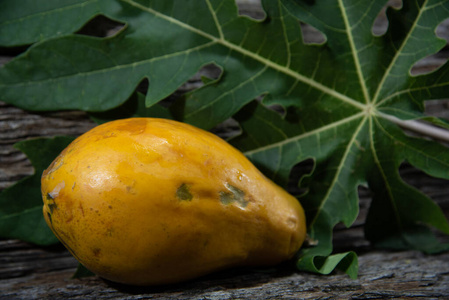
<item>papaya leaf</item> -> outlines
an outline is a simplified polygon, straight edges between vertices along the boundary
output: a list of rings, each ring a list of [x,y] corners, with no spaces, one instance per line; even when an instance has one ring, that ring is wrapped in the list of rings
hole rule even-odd
[[[31,0],[18,1],[0,1],[0,45],[7,46],[21,46],[72,33],[80,29],[88,20],[102,11],[101,1],[59,0],[51,0],[40,2]]]
[[[49,245],[58,243],[58,239],[53,234],[44,220],[42,209],[43,205],[40,189],[40,181],[43,170],[47,168],[53,160],[74,138],[69,137],[57,137],[49,139],[42,138],[20,141],[13,146],[25,153],[30,160],[35,170],[34,174],[23,179],[11,186],[7,188],[0,193],[0,236],[3,238],[13,238],[41,245]]]
[[[80,263],[79,262],[76,270],[72,277],[72,278],[76,279],[77,278],[82,278],[94,276],[95,274],[89,270],[83,265]]]
[[[115,117],[111,109],[121,108],[142,80],[149,80],[149,89],[145,96],[146,107],[151,108],[173,92],[203,66],[214,63],[222,72],[217,79],[205,80],[203,86],[186,94],[169,107],[176,119],[209,129],[233,116],[241,125],[241,135],[229,140],[275,182],[285,186],[293,166],[306,160],[314,161],[313,171],[298,182],[306,192],[297,196],[306,210],[309,238],[314,244],[299,251],[297,264],[300,269],[327,274],[338,267],[354,278],[357,271],[357,258],[353,252],[334,254],[332,244],[333,227],[339,223],[350,227],[358,215],[358,186],[367,184],[374,195],[366,222],[365,235],[374,245],[397,249],[416,249],[430,253],[446,250],[447,246],[438,242],[430,228],[449,234],[449,225],[439,207],[425,195],[405,183],[397,170],[404,161],[432,176],[449,180],[449,150],[438,142],[407,136],[400,126],[426,121],[448,130],[448,121],[428,117],[423,113],[425,101],[449,98],[449,63],[430,73],[414,76],[409,72],[417,61],[442,49],[447,43],[435,35],[435,27],[449,15],[449,2],[436,0],[403,1],[401,9],[387,8],[388,27],[385,35],[372,34],[373,23],[388,1],[298,0],[281,0],[261,1],[267,16],[263,21],[238,16],[236,4],[231,0],[179,1],[121,0],[91,0],[74,3],[70,1],[49,1],[48,7],[27,6],[21,14],[4,12],[0,27],[4,46],[34,43],[28,50],[0,69],[0,100],[31,110],[79,109],[97,113],[108,110],[106,119]],[[73,34],[82,23],[100,14],[124,24],[124,28],[113,37],[101,38]],[[323,44],[306,44],[303,39],[300,22],[316,27],[325,37]],[[34,25],[43,37],[32,40],[24,33],[11,32],[8,26],[15,26],[20,31]],[[79,21],[70,27],[64,21],[65,11],[80,15]],[[15,0],[3,0],[3,8],[10,11],[19,10]],[[271,105],[280,105],[284,110],[283,114],[267,109]],[[167,111],[163,109],[149,114],[166,116]],[[64,27],[60,34],[47,28]],[[251,102],[262,95],[262,102]],[[138,114],[147,115],[144,107]]]
[[[145,95],[138,92],[134,92],[131,96],[126,102],[119,106],[110,110],[101,112],[91,113],[89,115],[92,120],[98,124],[101,124],[112,120],[128,118],[135,117],[155,117],[169,119],[173,119],[172,115],[168,109],[159,104],[156,104],[148,108],[145,105]]]
[[[344,253],[335,254],[328,256],[316,256],[312,265],[301,265],[306,261],[302,260],[299,260],[297,265],[299,269],[307,270],[322,274],[329,274],[336,269],[343,271],[348,274],[351,278],[356,279],[358,272],[358,263],[356,254],[353,252],[348,252]]]

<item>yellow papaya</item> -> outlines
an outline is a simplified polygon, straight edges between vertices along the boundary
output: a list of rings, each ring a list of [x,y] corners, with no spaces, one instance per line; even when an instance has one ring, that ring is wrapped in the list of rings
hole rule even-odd
[[[220,138],[208,132],[180,122],[153,118],[132,118],[109,122],[96,127],[77,138],[61,153],[43,173],[41,182],[44,218],[53,232],[79,262],[96,274],[111,281],[135,285],[155,285],[175,283],[191,279],[226,268],[241,266],[263,266],[274,265],[291,258],[301,246],[305,238],[306,230],[304,210],[296,199],[264,176],[243,154]]]

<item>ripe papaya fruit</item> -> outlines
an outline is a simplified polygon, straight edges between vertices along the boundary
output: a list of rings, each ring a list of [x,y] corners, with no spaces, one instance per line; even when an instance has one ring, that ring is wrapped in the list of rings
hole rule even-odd
[[[111,281],[135,285],[155,285],[175,283],[195,278],[221,269],[239,266],[263,266],[274,265],[291,258],[301,246],[305,238],[306,230],[304,210],[296,199],[264,176],[244,155],[220,138],[210,133],[186,124],[174,121],[154,118],[133,118],[109,122],[96,127],[77,138],[61,153],[42,174],[41,187],[44,205],[43,212],[46,222],[58,238],[80,263],[96,274]]]

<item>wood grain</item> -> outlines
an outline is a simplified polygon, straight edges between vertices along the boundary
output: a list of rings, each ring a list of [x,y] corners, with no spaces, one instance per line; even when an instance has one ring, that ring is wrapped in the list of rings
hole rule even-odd
[[[39,247],[16,240],[0,240],[0,299],[152,299],[156,298],[171,299],[379,299],[390,298],[411,299],[415,298],[434,299],[449,299],[449,253],[429,256],[415,251],[396,252],[373,249],[363,236],[363,226],[371,195],[367,190],[360,188],[360,214],[353,227],[348,229],[338,224],[334,234],[334,243],[336,251],[354,250],[359,254],[360,271],[358,279],[353,280],[338,272],[325,276],[296,271],[290,263],[268,269],[236,269],[218,273],[183,284],[150,288],[139,288],[114,284],[97,277],[71,279],[77,265],[76,260],[61,246]],[[0,101],[0,191],[23,177],[33,173],[33,168],[25,156],[13,147],[14,143],[25,139],[61,135],[78,136],[95,125],[84,112],[74,111],[37,113],[25,111]],[[432,178],[405,164],[401,169],[402,178],[427,194],[439,204],[449,219],[449,194],[446,181]],[[436,68],[449,59],[449,50],[447,46],[443,51],[419,62],[412,71],[416,74],[427,72]],[[427,105],[427,112],[431,115],[449,119],[449,101],[430,101]],[[263,18],[263,13],[257,5],[257,1],[241,1],[240,12],[258,18]],[[199,74],[184,85],[177,93],[182,93],[200,85]],[[19,53],[4,48],[0,53],[0,66]],[[438,28],[438,35],[449,40],[449,19]],[[305,35],[313,42],[320,38],[313,29],[305,27]],[[225,135],[227,131],[217,127],[216,132]],[[443,241],[449,242],[448,236],[440,236]],[[376,25],[380,31],[384,23],[380,22]]]

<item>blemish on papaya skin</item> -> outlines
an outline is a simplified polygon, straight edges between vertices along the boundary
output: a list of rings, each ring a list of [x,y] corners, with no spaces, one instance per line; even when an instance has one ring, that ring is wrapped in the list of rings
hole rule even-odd
[[[220,191],[219,194],[220,200],[222,204],[227,205],[232,204],[234,201],[233,194],[229,192]]]
[[[134,194],[136,194],[136,192],[135,192],[133,187],[131,186],[126,186],[126,189],[127,193]]]
[[[50,211],[50,213],[53,213],[54,210],[57,209],[57,205],[54,203],[50,204],[47,205]]]
[[[73,219],[73,214],[69,214],[71,215],[67,218],[66,223],[70,223]]]
[[[125,186],[126,192],[130,194],[135,195],[137,194],[137,192],[135,188],[136,182],[136,180],[131,180],[133,181],[129,184],[126,184]],[[121,181],[120,179],[120,183],[124,183]]]
[[[60,191],[65,187],[65,183],[66,182],[62,181],[55,186],[52,191],[46,194],[45,200],[47,201],[46,205],[47,205],[50,211],[50,213],[53,213],[54,210],[58,208],[58,207],[55,200],[59,195]]]
[[[248,205],[249,201],[246,200],[244,191],[228,183],[226,183],[226,187],[229,191],[220,191],[219,194],[220,200],[222,204],[227,205],[237,202],[238,205],[244,208]]]
[[[47,193],[46,195],[47,207],[48,207],[50,211],[49,214],[52,214],[55,208],[56,209],[57,209],[57,205],[55,201],[54,200],[54,199],[50,193]]]
[[[80,202],[79,207],[79,208],[84,218],[84,209],[82,205],[81,204]]]
[[[58,183],[48,195],[54,200],[55,198],[59,196],[60,191],[65,187],[65,182],[63,181],[59,183]]]
[[[98,248],[94,248],[92,251],[95,257],[99,257],[101,253],[101,249]]]
[[[59,169],[64,163],[63,159],[61,159],[63,153],[61,153],[44,172],[44,175],[48,176],[52,173]]]
[[[47,212],[47,216],[49,220],[50,224],[52,224],[52,217],[51,212]]]
[[[182,183],[178,188],[176,192],[176,196],[179,200],[186,201],[191,201],[193,198],[193,196],[190,191],[190,187],[188,184]]]

